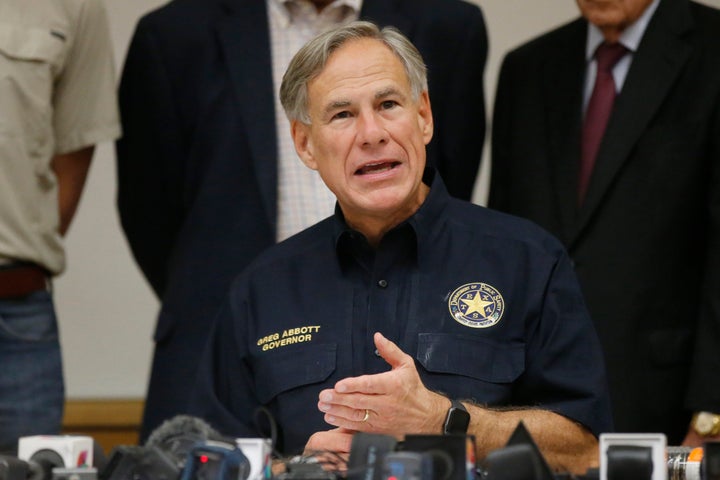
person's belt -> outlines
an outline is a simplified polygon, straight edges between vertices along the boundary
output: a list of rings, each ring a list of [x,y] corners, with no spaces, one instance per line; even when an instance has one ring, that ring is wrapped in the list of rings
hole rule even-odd
[[[22,297],[30,294],[34,292],[47,289],[49,276],[47,271],[41,267],[33,264],[15,264],[6,266],[0,266],[0,298],[9,298]]]

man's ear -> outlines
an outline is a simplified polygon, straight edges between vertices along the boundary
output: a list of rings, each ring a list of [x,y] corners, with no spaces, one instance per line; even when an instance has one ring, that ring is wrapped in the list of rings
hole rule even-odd
[[[305,124],[297,120],[293,120],[291,123],[291,134],[297,154],[306,166],[314,170],[317,170],[317,163],[314,158],[313,146],[310,136],[311,125]]]
[[[432,113],[428,91],[423,91],[418,101],[418,111],[420,128],[422,132],[425,145],[429,143],[432,138],[434,130],[434,126]]]

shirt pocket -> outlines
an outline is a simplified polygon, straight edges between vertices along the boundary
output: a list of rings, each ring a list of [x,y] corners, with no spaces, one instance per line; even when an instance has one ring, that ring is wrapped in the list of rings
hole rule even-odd
[[[63,51],[63,46],[67,39],[65,33],[51,31],[47,29],[36,27],[27,28],[6,23],[0,23],[0,51],[5,57],[20,61],[30,61],[51,64],[57,64]]]
[[[24,138],[28,152],[32,155],[44,156],[52,138],[52,95],[56,74],[62,66],[67,41],[62,33],[53,34],[48,30],[40,28],[22,28],[6,23],[0,23],[0,110],[3,114],[0,118],[0,133]]]
[[[525,372],[525,347],[523,343],[515,342],[506,342],[466,335],[435,333],[420,333],[418,339],[417,360],[427,372],[424,379],[427,387],[447,394],[455,398],[466,398],[489,403],[501,403],[508,400],[512,393],[512,384]]]
[[[313,344],[311,348],[304,346],[298,346],[282,347],[279,351],[264,353],[252,359],[252,367],[254,371],[255,385],[259,401],[265,405],[285,392],[324,382],[336,370],[337,356],[337,344],[332,343]],[[313,392],[312,396],[316,398],[317,394]]]

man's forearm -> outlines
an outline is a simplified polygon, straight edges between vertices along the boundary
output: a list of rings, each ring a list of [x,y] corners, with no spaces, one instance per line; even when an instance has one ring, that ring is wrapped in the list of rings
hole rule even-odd
[[[60,221],[59,226],[59,232],[63,235],[66,233],[75,214],[85,183],[94,151],[94,146],[90,146],[74,152],[56,155],[53,159],[52,164],[52,168],[56,176],[58,184],[58,196]]]
[[[476,440],[478,458],[483,458],[492,451],[503,447],[521,420],[539,447],[545,459],[553,470],[562,472],[585,473],[587,469],[598,465],[598,443],[594,435],[584,427],[561,415],[546,410],[534,409],[493,410],[463,402],[470,412],[471,418],[468,433],[474,435]]]

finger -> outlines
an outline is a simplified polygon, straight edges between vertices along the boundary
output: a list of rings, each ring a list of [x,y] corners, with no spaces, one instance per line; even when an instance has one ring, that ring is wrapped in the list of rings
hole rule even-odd
[[[336,427],[342,428],[354,431],[367,431],[375,427],[374,420],[379,418],[374,412],[368,409],[348,413],[349,417],[342,417],[338,416],[333,413],[327,413],[324,417],[324,419],[327,423]]]
[[[412,358],[404,352],[393,342],[384,337],[379,331],[374,334],[374,341],[378,352],[383,359],[394,369],[405,366],[409,363],[413,363]]]
[[[318,398],[319,402],[331,402],[332,400],[333,394],[335,393],[334,389],[324,389],[319,393]]]
[[[335,384],[334,393],[334,402],[341,403],[351,406],[357,405],[354,403],[358,398],[357,394],[372,395],[384,394],[389,393],[382,379],[385,374],[381,373],[380,374],[364,375],[357,377],[346,378],[339,381]]]
[[[372,410],[367,408],[363,408],[351,407],[343,405],[320,402],[318,404],[318,409],[322,412],[326,414],[326,421],[331,424],[337,426],[345,426],[349,428],[355,428],[357,424],[367,422],[371,414]]]
[[[311,436],[306,444],[304,451],[305,454],[312,454],[321,451],[341,452],[346,453],[350,451],[352,439],[352,432],[346,429],[340,428],[327,431],[316,432]]]
[[[344,413],[349,410],[358,411],[364,411],[365,408],[374,408],[376,396],[362,393],[340,393],[336,390],[324,390],[319,396],[318,407],[322,412],[327,412],[334,408],[336,412]],[[355,418],[351,416],[343,415],[350,419]],[[345,379],[349,382],[354,379]]]
[[[389,394],[394,387],[394,384],[383,381],[389,372],[385,373],[346,378],[337,382],[335,386],[335,391],[342,394],[355,393],[362,393],[368,395]],[[390,365],[393,370],[396,369],[409,366],[414,368],[414,363],[412,358],[404,352],[394,343],[386,338],[381,333],[377,332],[374,335],[374,342],[380,356]]]

